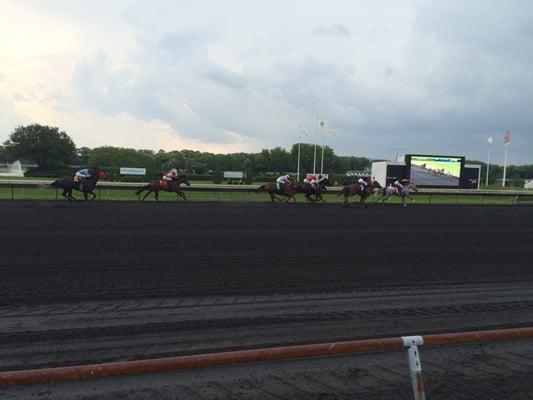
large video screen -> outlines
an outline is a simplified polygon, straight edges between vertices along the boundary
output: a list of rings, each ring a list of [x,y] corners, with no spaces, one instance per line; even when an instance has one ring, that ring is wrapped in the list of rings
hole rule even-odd
[[[419,186],[440,186],[459,187],[460,183],[462,168],[464,161],[464,157],[437,156],[417,155],[410,155],[406,157],[407,164],[410,165],[410,172],[409,179]]]

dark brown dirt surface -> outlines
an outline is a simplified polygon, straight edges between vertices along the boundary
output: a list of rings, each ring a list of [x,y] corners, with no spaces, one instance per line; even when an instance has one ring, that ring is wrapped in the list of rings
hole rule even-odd
[[[533,326],[532,207],[490,207],[446,206],[346,208],[335,205],[236,203],[145,204],[110,202],[70,205],[59,202],[0,202],[0,371],[188,354],[234,349],[389,336],[525,326]],[[212,370],[11,389],[0,393],[0,398],[205,399],[284,399],[405,398],[409,392],[404,356],[397,353],[274,363]],[[428,391],[432,398],[485,399],[532,399],[532,343],[526,341],[509,344],[461,346],[446,350],[422,349],[422,362],[426,362]]]

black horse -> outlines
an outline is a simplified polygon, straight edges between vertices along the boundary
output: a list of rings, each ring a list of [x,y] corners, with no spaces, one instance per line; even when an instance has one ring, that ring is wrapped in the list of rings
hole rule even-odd
[[[57,179],[46,187],[53,188],[59,188],[63,189],[62,196],[67,200],[71,201],[76,200],[71,193],[74,189],[82,192],[86,202],[96,199],[96,194],[94,193],[94,189],[98,180],[106,180],[107,177],[104,171],[97,168],[95,168],[95,172],[89,177],[83,180],[75,176],[64,176]],[[89,199],[88,195],[93,196]]]
[[[318,183],[318,186],[315,186],[308,182],[298,182],[298,192],[304,194],[307,202],[313,202],[324,201],[323,196],[322,196],[326,191],[326,187],[330,185],[328,179],[324,179]],[[314,199],[311,197],[314,196]]]

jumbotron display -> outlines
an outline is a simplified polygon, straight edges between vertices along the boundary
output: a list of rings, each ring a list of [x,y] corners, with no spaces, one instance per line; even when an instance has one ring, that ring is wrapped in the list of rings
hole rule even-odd
[[[412,155],[406,155],[406,163],[409,170],[409,178],[419,186],[448,187],[459,187],[462,171],[464,164],[464,157],[446,156]]]

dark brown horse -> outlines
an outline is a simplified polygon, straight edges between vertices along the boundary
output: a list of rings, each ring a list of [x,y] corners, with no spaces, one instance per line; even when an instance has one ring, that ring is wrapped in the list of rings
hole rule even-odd
[[[318,187],[313,186],[310,182],[298,182],[298,191],[304,194],[307,202],[324,201],[322,194],[326,193],[326,187],[329,186],[329,182],[326,178],[318,184]],[[311,196],[315,196],[314,200]]]
[[[361,197],[359,203],[361,206],[365,206],[365,202],[368,197],[372,195],[375,188],[381,188],[380,184],[376,181],[374,181],[369,184],[362,190],[358,182],[350,185],[344,186],[338,196],[344,196],[344,200],[343,202],[345,206],[348,206],[348,198],[352,196],[357,195]]]
[[[262,185],[254,192],[261,192],[263,191],[269,194],[273,203],[277,200],[278,201],[288,202],[291,199],[296,200],[295,196],[298,192],[298,183],[292,181],[287,183],[282,187],[281,191],[277,189],[277,184],[274,182],[270,182]],[[282,196],[286,198],[282,199],[277,196]]]
[[[149,191],[143,196],[142,201],[144,202],[146,198],[149,194],[153,192],[158,203],[159,201],[159,191],[174,192],[177,194],[177,201],[179,201],[180,196],[184,201],[188,201],[180,186],[182,183],[190,187],[190,183],[185,175],[180,175],[171,181],[159,180],[150,181],[150,183],[136,191],[136,194],[140,194],[144,191]]]
[[[94,200],[96,196],[94,189],[98,180],[106,180],[107,177],[104,171],[97,168],[93,168],[92,175],[88,178],[82,180],[75,176],[64,176],[56,180],[49,185],[44,185],[45,188],[59,188],[63,189],[62,196],[71,202],[76,199],[73,197],[72,192],[74,189],[83,193],[86,202]],[[91,199],[87,198],[91,194]]]

